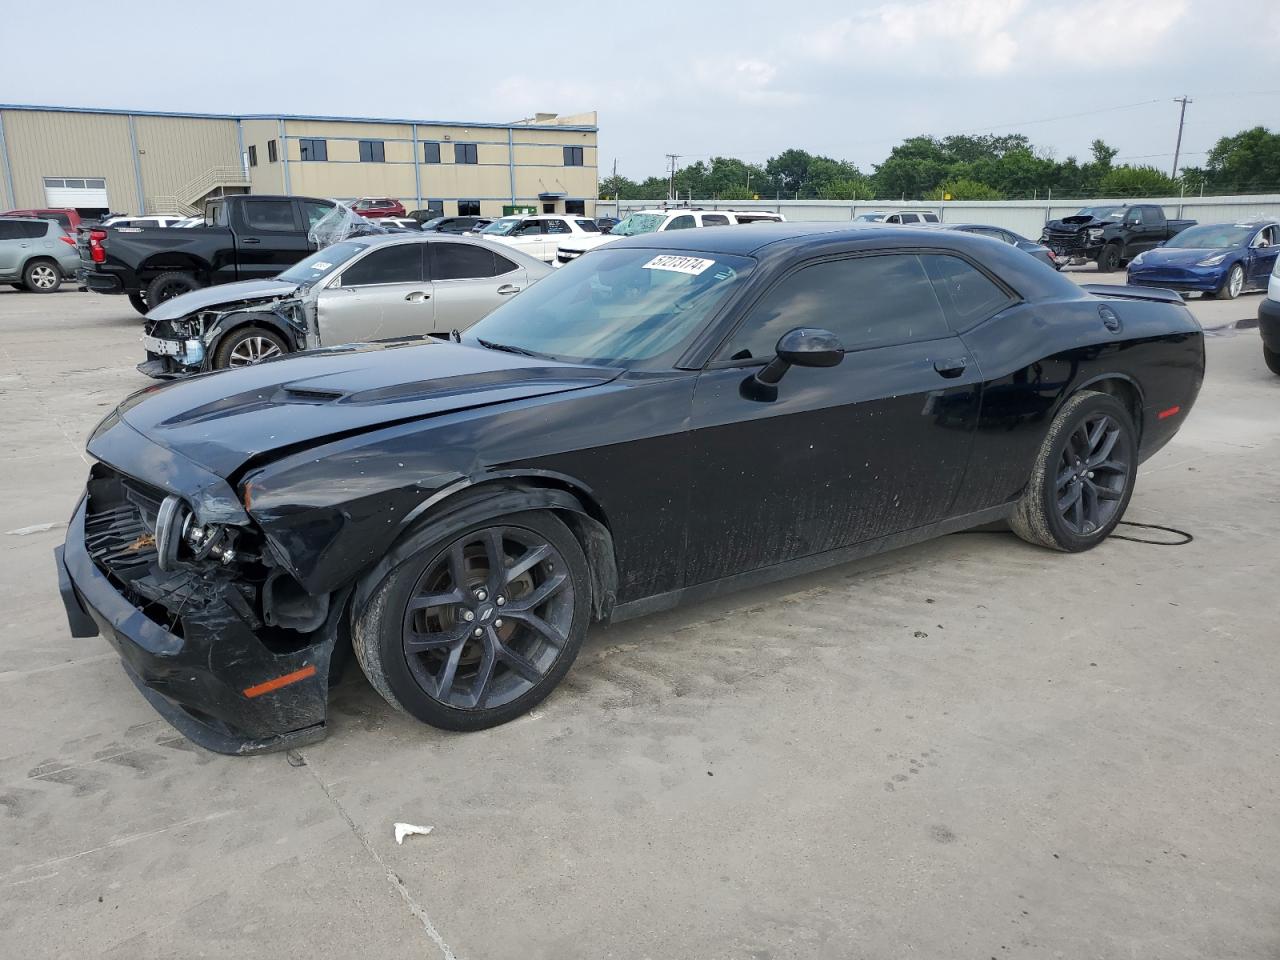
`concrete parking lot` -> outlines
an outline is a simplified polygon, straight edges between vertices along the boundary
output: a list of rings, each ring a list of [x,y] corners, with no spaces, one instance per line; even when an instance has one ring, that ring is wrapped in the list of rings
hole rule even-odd
[[[957,536],[593,633],[567,682],[529,717],[480,734],[446,735],[391,711],[353,668],[333,694],[329,739],[295,753],[233,760],[194,748],[155,714],[130,684],[104,640],[69,638],[50,559],[85,477],[85,434],[123,395],[150,382],[138,374],[140,320],[123,300],[74,291],[45,296],[0,291],[0,848],[0,955],[20,957],[654,958],[1256,958],[1280,955],[1280,825],[1277,815],[1280,658],[1273,583],[1280,560],[1280,383],[1264,366],[1256,330],[1233,325],[1256,316],[1258,297],[1190,304],[1212,335],[1202,397],[1177,439],[1143,467],[1127,519],[1182,528],[1196,538],[1180,548],[1113,539],[1086,555],[1056,555],[999,532]],[[393,842],[393,821],[434,826],[431,835]]]

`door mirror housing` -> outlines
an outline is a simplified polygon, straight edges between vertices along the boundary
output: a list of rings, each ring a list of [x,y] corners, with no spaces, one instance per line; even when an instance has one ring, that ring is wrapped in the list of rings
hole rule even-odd
[[[743,383],[743,394],[751,399],[770,401],[776,399],[777,393],[776,385],[792,366],[813,367],[834,367],[843,361],[844,349],[838,338],[828,330],[799,327],[784,333],[777,342],[775,358]]]

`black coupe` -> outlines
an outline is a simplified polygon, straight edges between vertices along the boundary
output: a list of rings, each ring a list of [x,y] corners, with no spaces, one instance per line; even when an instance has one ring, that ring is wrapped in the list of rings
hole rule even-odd
[[[1082,288],[1006,243],[952,231],[782,223],[645,235],[605,245],[530,288],[451,342],[429,340],[332,348],[148,388],[128,398],[95,429],[87,448],[96,461],[56,562],[72,633],[107,636],[142,693],[181,731],[212,750],[243,753],[295,744],[324,735],[328,684],[344,650],[352,649],[371,682],[391,704],[436,727],[474,731],[526,713],[566,675],[591,620],[619,620],[1001,519],[1028,541],[1068,552],[1090,549],[1112,532],[1128,505],[1139,463],[1170,440],[1195,402],[1205,366],[1201,328],[1174,293],[1118,287]]]

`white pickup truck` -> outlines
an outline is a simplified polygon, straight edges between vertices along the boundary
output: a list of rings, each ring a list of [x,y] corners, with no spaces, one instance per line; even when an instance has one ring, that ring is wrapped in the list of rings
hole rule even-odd
[[[632,213],[613,227],[609,233],[566,238],[558,245],[554,265],[558,267],[573,261],[589,250],[619,238],[662,231],[763,222],[780,222],[786,220],[781,214],[759,211],[744,212],[732,211],[707,211],[677,208],[668,210],[645,210]]]

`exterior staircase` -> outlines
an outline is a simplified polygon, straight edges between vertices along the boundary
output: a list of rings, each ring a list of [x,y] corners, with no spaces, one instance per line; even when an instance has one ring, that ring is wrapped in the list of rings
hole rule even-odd
[[[247,172],[243,167],[236,165],[225,165],[210,168],[184,185],[177,194],[147,197],[145,213],[180,216],[194,216],[200,214],[203,208],[203,201],[213,194],[247,192],[250,183]]]

